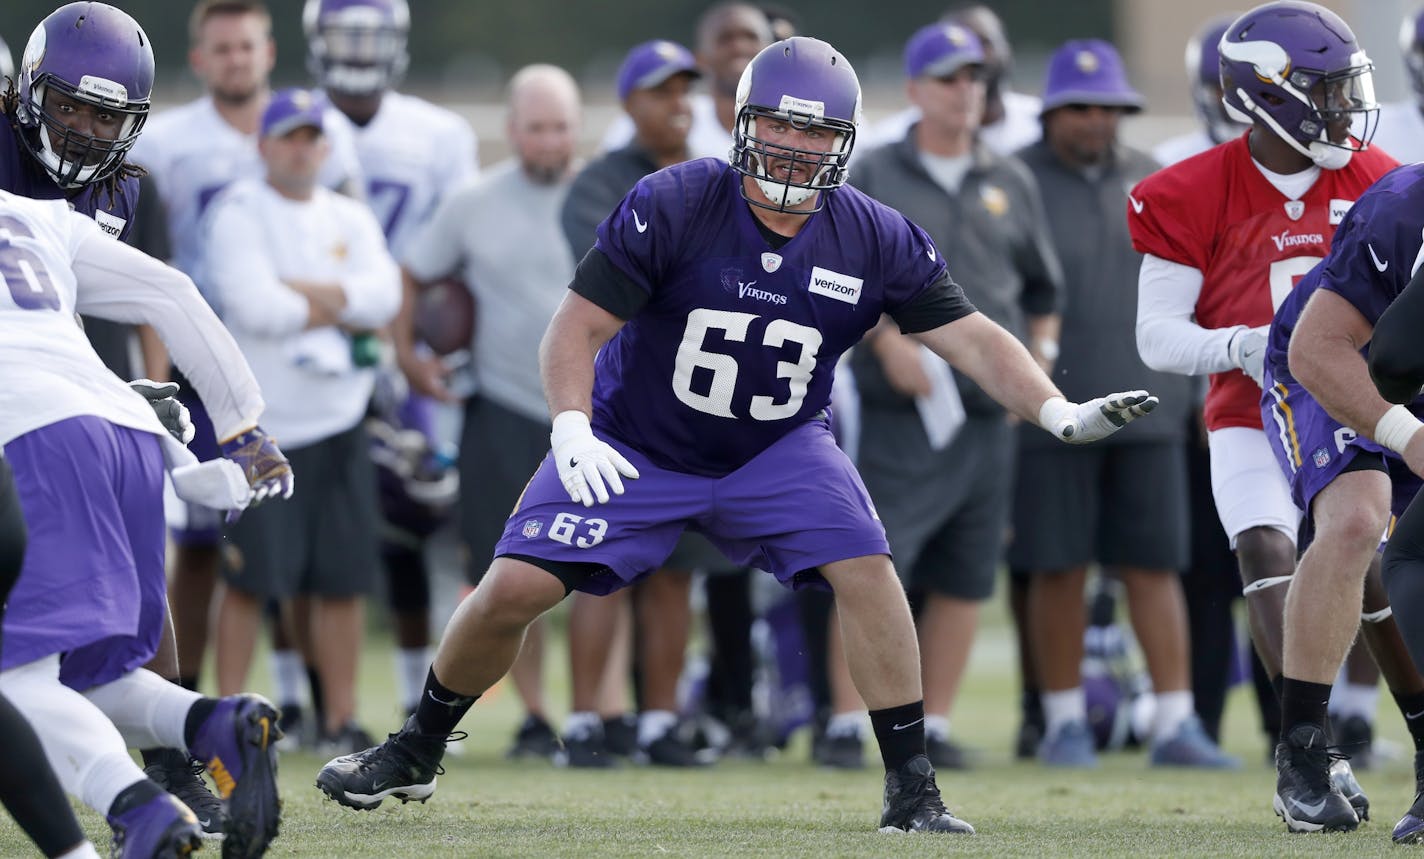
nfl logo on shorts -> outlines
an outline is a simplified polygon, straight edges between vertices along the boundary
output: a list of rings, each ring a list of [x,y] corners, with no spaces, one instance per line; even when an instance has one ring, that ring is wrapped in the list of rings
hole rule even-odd
[[[522,531],[522,535],[526,538],[535,538],[541,533],[542,527],[542,521],[536,519],[527,521],[524,525]]]
[[[1317,468],[1324,468],[1330,461],[1330,456],[1326,448],[1322,447],[1316,450],[1313,455],[1313,461]]]

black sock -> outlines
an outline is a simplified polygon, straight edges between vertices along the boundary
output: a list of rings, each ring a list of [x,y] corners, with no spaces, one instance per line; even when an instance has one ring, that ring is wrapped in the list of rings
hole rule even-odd
[[[924,727],[924,708],[923,699],[909,704],[878,710],[872,710],[869,714],[886,770],[897,770],[912,758],[926,754],[926,745]]]
[[[751,640],[751,630],[755,619],[750,595],[751,575],[749,569],[734,573],[708,576],[704,584],[708,623],[713,652],[708,679],[709,708],[718,716],[728,717],[748,711],[752,706],[752,682],[755,672],[755,663]]]
[[[191,706],[185,719],[184,738],[190,748],[202,724],[215,709],[218,703],[217,699],[204,697],[198,700]]]
[[[1036,689],[1024,688],[1021,692],[1021,714],[1024,722],[1042,727],[1045,723],[1040,690]]]
[[[449,735],[479,696],[463,696],[448,689],[437,680],[432,667],[428,671],[425,685],[414,715],[416,727],[420,733],[440,735]]]
[[[325,715],[324,698],[320,675],[317,669],[310,665],[306,665],[305,669],[308,679],[314,722],[320,732],[325,730]]]
[[[3,751],[4,765],[0,767],[0,801],[20,826],[46,856],[57,856],[78,846],[86,839],[55,776],[46,760],[39,740],[30,725],[8,699],[0,694],[0,747]]]
[[[198,690],[199,677],[196,673],[192,675],[181,675],[172,682],[187,690],[194,691]]]
[[[1281,674],[1277,674],[1271,678],[1270,682],[1273,689],[1278,700],[1282,699],[1283,695],[1284,676]]]
[[[1296,726],[1303,723],[1313,724],[1325,731],[1327,719],[1327,709],[1331,691],[1331,684],[1316,683],[1288,678],[1284,678],[1281,687],[1282,715],[1282,740]]]
[[[1394,693],[1393,696],[1398,706],[1413,740],[1416,753],[1424,750],[1424,691],[1406,694]]]
[[[151,780],[144,779],[126,788],[118,794],[107,813],[111,817],[115,817],[165,794],[164,790]]]

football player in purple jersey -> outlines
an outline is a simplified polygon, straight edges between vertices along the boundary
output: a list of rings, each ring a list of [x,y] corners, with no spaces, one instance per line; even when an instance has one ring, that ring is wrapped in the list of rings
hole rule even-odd
[[[1282,742],[1277,751],[1278,782],[1275,808],[1294,829],[1354,829],[1349,805],[1321,774],[1329,762],[1322,731],[1325,707],[1338,666],[1355,632],[1363,579],[1385,533],[1390,535],[1381,567],[1388,603],[1382,610],[1360,613],[1388,618],[1391,610],[1414,665],[1424,664],[1424,579],[1419,574],[1421,514],[1415,499],[1424,470],[1418,343],[1424,200],[1424,167],[1414,164],[1396,168],[1372,185],[1345,214],[1325,260],[1309,271],[1276,311],[1267,345],[1262,411],[1274,452],[1299,507],[1308,511],[1314,539],[1295,572],[1287,600]],[[1416,799],[1392,833],[1398,843],[1424,843],[1424,692],[1418,683],[1402,684],[1386,669],[1385,675],[1415,744]]]
[[[514,659],[527,624],[572,592],[607,593],[657,569],[685,528],[700,531],[734,562],[770,570],[786,587],[829,587],[835,592],[850,671],[868,707],[886,770],[881,831],[974,832],[944,808],[926,752],[919,661],[913,622],[879,521],[856,471],[831,437],[827,412],[834,362],[888,316],[1022,417],[1075,444],[1103,438],[1157,405],[1144,390],[1074,404],[1064,399],[1015,337],[973,310],[927,235],[902,216],[843,183],[862,107],[858,79],[846,59],[824,41],[797,37],[769,45],[751,61],[740,80],[731,163],[706,158],[666,168],[642,179],[599,227],[597,244],[584,258],[541,346],[541,372],[553,420],[552,447],[509,519],[486,579],[461,605],[443,637],[416,714],[381,746],[328,762],[316,779],[326,795],[351,808],[375,808],[384,798],[423,799],[431,796],[447,738],[477,697],[497,681]]]

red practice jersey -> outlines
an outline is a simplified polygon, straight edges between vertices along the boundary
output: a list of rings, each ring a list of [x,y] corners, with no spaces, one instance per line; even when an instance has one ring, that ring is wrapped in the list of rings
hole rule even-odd
[[[1356,198],[1377,179],[1399,164],[1377,148],[1355,153],[1344,169],[1323,171],[1301,200],[1288,200],[1253,164],[1245,135],[1156,172],[1139,183],[1129,194],[1127,218],[1135,250],[1202,271],[1203,283],[1195,308],[1196,323],[1207,329],[1270,324],[1275,309],[1302,276],[1326,256],[1333,233]],[[1260,387],[1241,371],[1212,374],[1205,406],[1205,423],[1210,430],[1232,427],[1261,428]]]

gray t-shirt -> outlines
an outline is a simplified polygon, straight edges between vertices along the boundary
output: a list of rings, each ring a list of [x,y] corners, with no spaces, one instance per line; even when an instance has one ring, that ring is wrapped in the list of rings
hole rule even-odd
[[[575,264],[560,223],[560,212],[572,177],[550,185],[532,183],[514,158],[496,165],[477,179],[451,192],[409,244],[401,263],[419,280],[426,281],[454,275],[462,277],[477,301],[477,321],[473,344],[476,378],[482,396],[533,420],[547,422],[549,417],[539,375],[537,347],[572,278]]]

